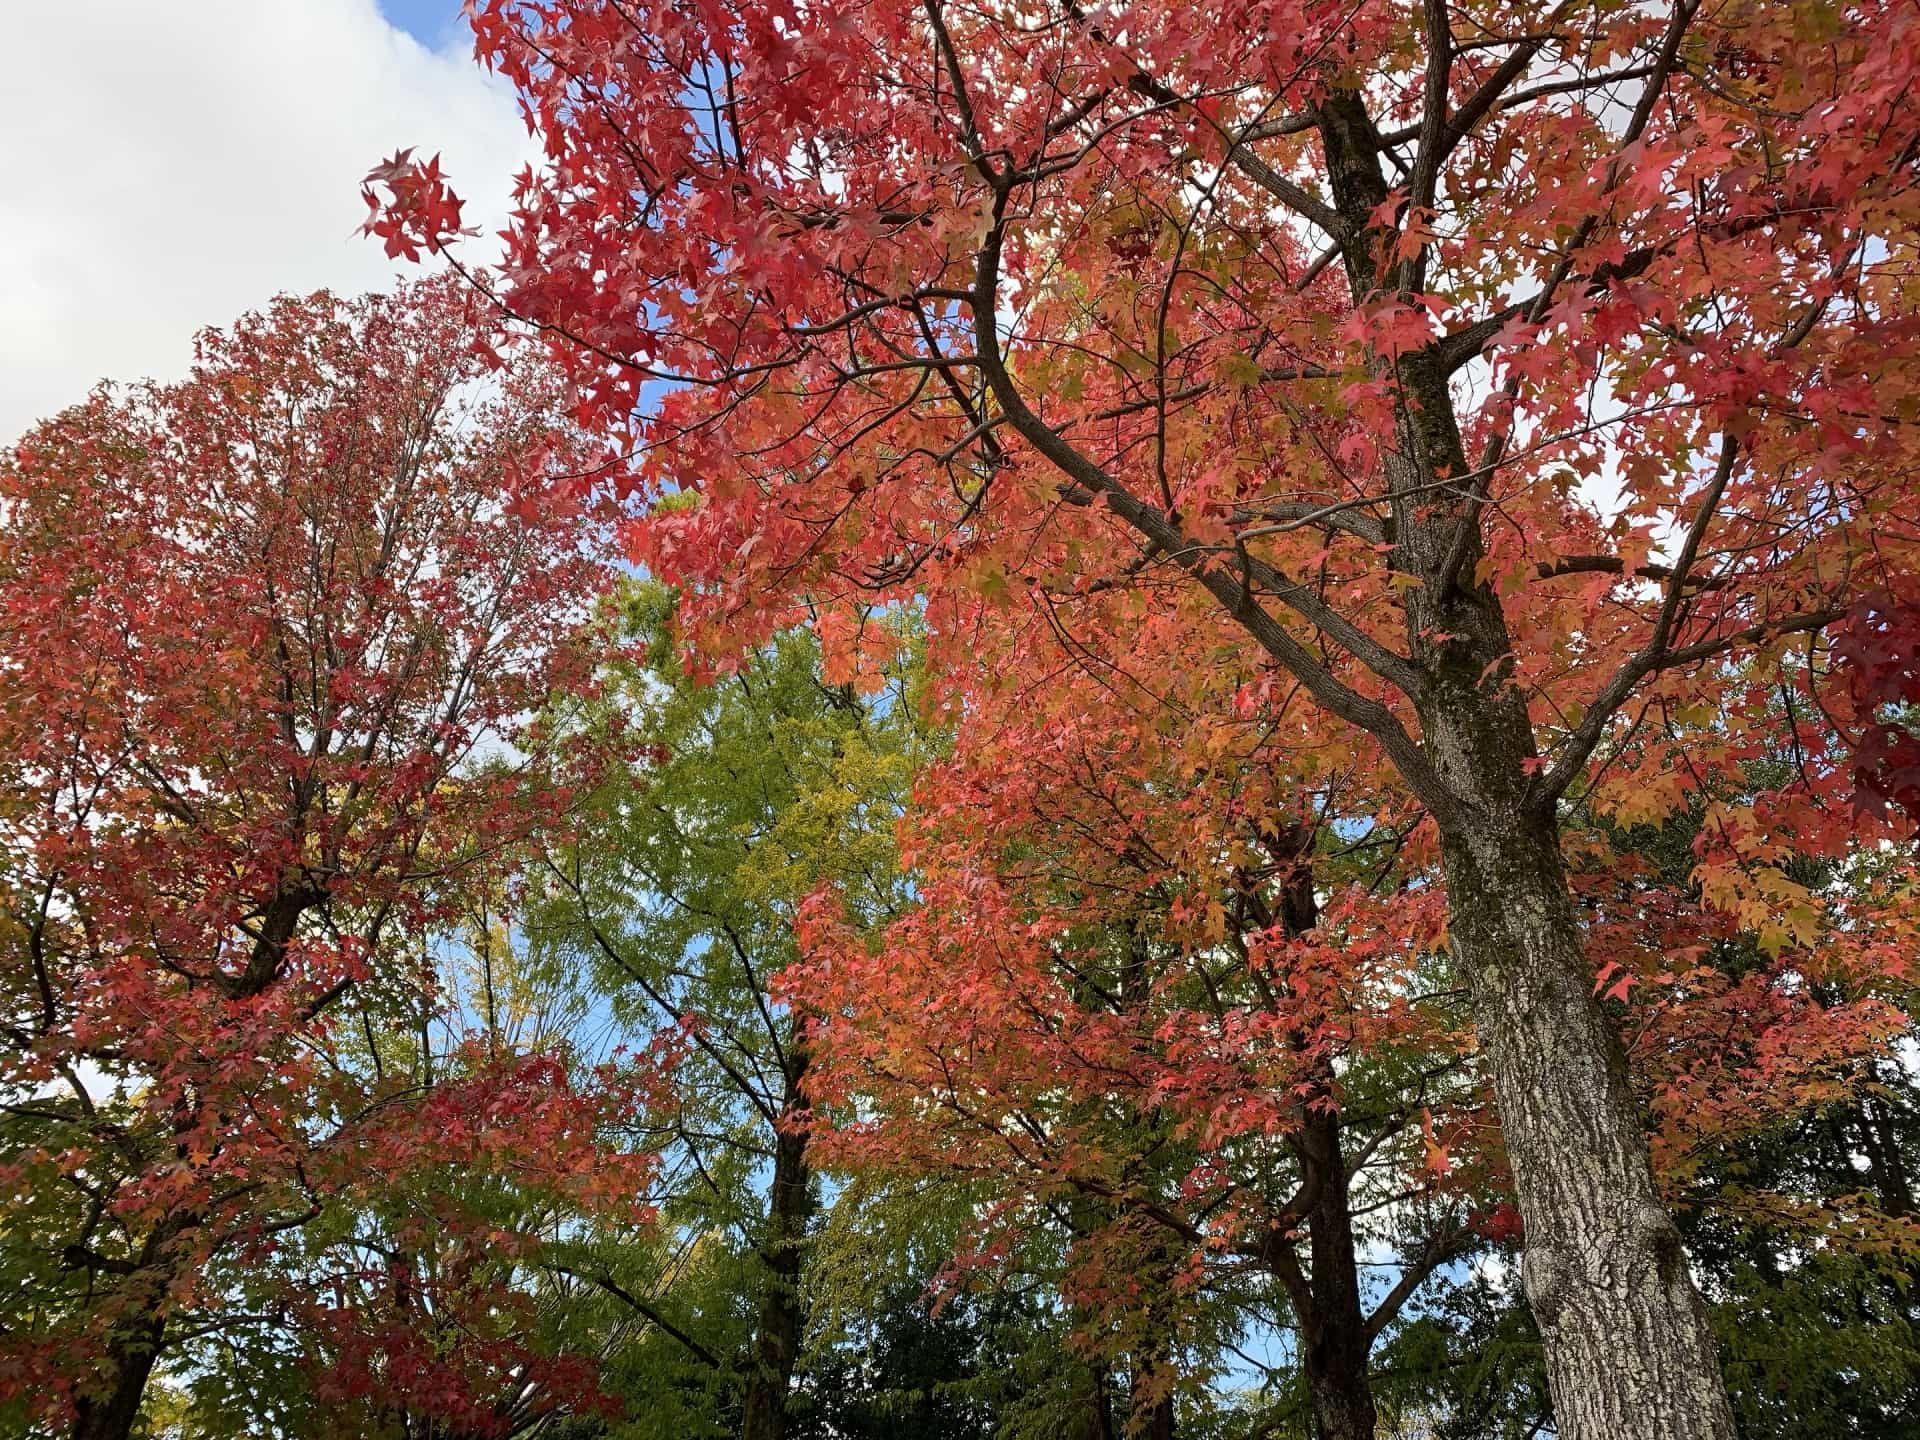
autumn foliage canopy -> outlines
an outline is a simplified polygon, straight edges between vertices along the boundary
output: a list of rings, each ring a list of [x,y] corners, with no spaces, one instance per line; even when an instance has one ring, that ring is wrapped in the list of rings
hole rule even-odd
[[[484,399],[461,400],[487,368],[471,352],[473,301],[445,284],[424,284],[389,300],[292,299],[201,340],[194,375],[179,385],[101,392],[29,433],[0,470],[8,517],[0,566],[8,924],[23,963],[7,970],[6,1087],[20,1096],[4,1164],[7,1194],[32,1197],[36,1223],[73,1230],[30,1274],[0,1362],[0,1390],[94,1424],[138,1394],[164,1329],[228,1305],[226,1263],[250,1264],[350,1187],[418,1167],[497,1164],[507,1135],[541,1135],[538,1182],[629,1205],[644,1174],[593,1148],[597,1116],[619,1097],[578,1094],[551,1065],[482,1064],[460,1085],[424,1097],[362,1070],[342,1040],[342,1022],[422,982],[417,938],[456,909],[464,887],[533,827],[553,826],[596,756],[526,722],[554,694],[587,686],[594,662],[580,629],[606,579],[592,521],[578,507],[514,506],[590,455],[553,412],[552,376],[521,366]]]
[[[1163,628],[1183,630],[1210,715],[1242,710],[1354,758],[1362,815],[1424,810],[1528,1231],[1528,1284],[1564,1433],[1731,1434],[1732,1420],[1599,994],[1627,995],[1626,962],[1593,953],[1567,875],[1566,806],[1626,828],[1702,810],[1694,884],[1773,953],[1815,937],[1824,909],[1789,863],[1865,839],[1905,753],[1874,710],[1886,663],[1845,684],[1831,638],[1912,568],[1912,257],[1920,119],[1912,95],[1920,32],[1909,6],[1561,4],[1520,29],[1503,6],[1364,4],[1041,7],[494,4],[471,7],[479,57],[518,89],[545,160],[520,178],[503,264],[477,283],[568,354],[584,419],[629,436],[649,495],[691,495],[630,530],[633,557],[687,588],[689,631],[712,654],[819,608],[828,653],[858,656],[860,607],[924,601],[934,669],[977,685],[982,636],[1043,614],[1066,654],[1112,671],[1116,702],[1168,708]],[[457,239],[459,203],[439,169],[400,157],[369,177],[370,229],[400,253]],[[1787,739],[1789,781],[1755,787],[1750,762]],[[1831,750],[1867,730],[1858,766]]]
[[[404,148],[367,174],[365,228],[394,260],[443,267],[381,299],[289,298],[201,339],[188,380],[100,391],[28,432],[0,461],[0,1197],[0,1415],[94,1440],[180,1426],[336,1436],[1138,1436],[1894,1436],[1920,1397],[1920,1078],[1913,1072],[1920,742],[1920,14],[1909,1],[1281,0],[1012,4],[922,0],[467,0],[477,60],[514,93],[537,146],[501,235],[478,236],[441,161]]]

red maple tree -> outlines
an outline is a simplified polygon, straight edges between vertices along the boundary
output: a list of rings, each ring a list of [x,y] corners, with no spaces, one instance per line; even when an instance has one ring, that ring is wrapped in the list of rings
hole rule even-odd
[[[814,1124],[822,1150],[853,1171],[963,1183],[981,1208],[979,1231],[953,1278],[1024,1255],[1027,1234],[1065,1228],[1076,1336],[1102,1363],[1130,1369],[1136,1422],[1170,1434],[1173,1386],[1201,1377],[1176,1359],[1194,1352],[1210,1292],[1277,1284],[1287,1298],[1318,1434],[1369,1437],[1377,1424],[1368,1355],[1424,1281],[1482,1234],[1500,1178],[1499,1141],[1469,1063],[1471,1032],[1433,957],[1444,931],[1444,899],[1430,883],[1433,837],[1416,808],[1392,823],[1370,776],[1328,747],[1303,746],[1310,708],[1194,703],[1222,681],[1218,668],[1187,670],[1177,657],[1225,638],[1218,618],[1185,630],[1159,618],[1121,656],[1066,650],[1042,616],[983,606],[970,632],[984,677],[959,694],[955,757],[923,775],[903,836],[919,903],[875,944],[836,921],[837,896],[822,893],[808,912],[806,962],[782,979],[787,995],[815,1021]],[[1362,1260],[1364,1239],[1397,1241],[1395,1282],[1372,1294]]]
[[[473,877],[534,826],[552,824],[598,757],[529,717],[592,680],[591,604],[608,582],[609,503],[579,498],[601,456],[556,408],[555,376],[534,362],[495,371],[482,308],[465,288],[436,280],[360,301],[291,297],[199,339],[192,377],[176,385],[106,390],[31,430],[0,462],[0,738],[8,920],[0,1083],[9,1102],[4,1186],[31,1201],[37,1240],[19,1314],[0,1342],[0,1389],[89,1440],[129,1434],[155,1360],[222,1300],[215,1260],[307,1222],[364,1165],[394,1175],[420,1147],[460,1147],[503,1104],[535,1113],[552,1076],[535,1065],[484,1077],[495,1098],[461,1111],[451,1096],[397,1111],[327,1064],[329,1030],[358,994],[425,984],[417,944]],[[541,1125],[513,1140],[538,1148]]]
[[[1562,805],[1650,719],[1754,673],[1810,686],[1827,670],[1827,633],[1866,591],[1898,588],[1913,568],[1913,239],[1920,212],[1920,28],[1908,4],[1569,2],[1523,16],[1495,3],[1292,0],[965,9],[930,0],[817,8],[666,0],[485,0],[471,8],[480,57],[518,87],[546,159],[521,177],[505,263],[480,283],[551,336],[574,369],[583,416],[629,431],[653,488],[701,496],[635,529],[635,558],[697,589],[714,632],[753,636],[815,604],[925,595],[938,666],[965,667],[959,598],[1134,589],[1102,651],[1124,651],[1128,628],[1159,607],[1226,616],[1240,651],[1317,705],[1323,739],[1380,759],[1435,825],[1450,911],[1449,944],[1467,974],[1529,1242],[1524,1274],[1564,1435],[1729,1436],[1732,1425],[1703,1312],[1654,1181],[1640,1110],[1594,981],[1561,847]],[[387,166],[369,225],[397,248],[446,243],[458,208],[436,167]]]

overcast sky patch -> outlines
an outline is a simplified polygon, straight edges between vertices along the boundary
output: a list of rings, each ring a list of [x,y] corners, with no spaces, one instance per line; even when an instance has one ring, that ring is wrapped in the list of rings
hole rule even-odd
[[[476,66],[450,0],[348,0],[197,0],[191,5],[155,5],[149,0],[66,0],[10,14],[11,53],[40,58],[14,67],[0,94],[0,176],[6,216],[0,235],[0,441],[5,444],[36,419],[82,398],[97,379],[176,378],[186,370],[196,329],[228,321],[280,291],[385,289],[403,269],[356,232],[364,213],[358,182],[370,166],[402,145],[444,154],[444,165],[469,203],[467,218],[490,232],[502,223],[511,175],[537,153],[518,118],[511,92]]]

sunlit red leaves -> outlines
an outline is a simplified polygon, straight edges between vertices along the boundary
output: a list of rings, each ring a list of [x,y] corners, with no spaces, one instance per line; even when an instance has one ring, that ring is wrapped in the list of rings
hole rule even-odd
[[[1239,714],[1219,720],[1182,702],[1202,694],[1226,698],[1152,647],[1162,640],[1171,653],[1210,633],[1161,617],[1130,651],[1099,631],[1082,631],[1082,644],[1098,645],[1109,663],[1068,664],[1056,635],[1038,621],[988,605],[967,631],[993,679],[959,699],[958,756],[923,775],[900,839],[916,872],[916,908],[875,939],[840,923],[835,896],[817,895],[802,918],[805,963],[782,978],[786,993],[815,1018],[815,1143],[840,1163],[881,1172],[964,1177],[1001,1199],[984,1211],[968,1265],[994,1265],[1050,1203],[1077,1204],[1091,1195],[1112,1199],[1112,1224],[1075,1240],[1075,1292],[1087,1303],[1120,1304],[1112,1290],[1156,1232],[1161,1250],[1194,1247],[1133,1207],[1154,1194],[1132,1190],[1144,1125],[1183,1167],[1162,1179],[1157,1202],[1195,1219],[1196,1257],[1261,1235],[1281,1198],[1248,1183],[1310,1114],[1339,1109],[1333,1074],[1378,1046],[1457,1052],[1467,1037],[1412,1002],[1407,980],[1421,957],[1441,942],[1445,896],[1435,887],[1375,897],[1362,886],[1323,887],[1318,927],[1301,937],[1235,899],[1237,886],[1268,895],[1310,857],[1289,849],[1293,815],[1323,792],[1327,804],[1366,794],[1364,771],[1350,762],[1310,782],[1261,747],[1290,712],[1266,682],[1243,686]],[[1450,1112],[1449,1134],[1473,1152],[1486,1137],[1473,1120]]]
[[[1836,925],[1830,905],[1788,873],[1794,852],[1830,860],[1882,832],[1850,833],[1824,618],[1916,568],[1893,531],[1912,503],[1919,379],[1910,238],[1920,221],[1920,27],[1900,5],[1703,7],[1666,73],[1661,6],[1600,5],[1538,54],[1521,87],[1448,138],[1442,184],[1371,206],[1371,253],[1340,265],[1314,110],[1359,75],[1375,121],[1412,145],[1428,102],[1420,15],[1411,7],[1292,3],[1109,6],[1032,27],[993,7],[701,5],[490,0],[473,8],[479,54],[518,89],[547,161],[521,178],[500,289],[507,304],[562,336],[585,414],[631,435],[659,510],[631,529],[632,555],[688,592],[689,633],[709,661],[804,615],[824,615],[838,677],[857,671],[847,632],[863,604],[924,602],[934,698],[962,727],[955,764],[928,778],[904,846],[925,877],[920,910],[872,954],[822,906],[799,987],[864,1085],[897,1089],[906,1124],[849,1131],[878,1160],[1013,1166],[1044,1184],[1102,1173],[1087,1116],[1110,1088],[1222,1145],[1275,1119],[1326,1014],[1368,1013],[1343,990],[1363,950],[1274,947],[1302,963],[1281,1046],[1253,1014],[1199,1015],[1157,978],[1119,1005],[1075,989],[1089,927],[1143,925],[1171,972],[1247,933],[1222,875],[1258,862],[1259,823],[1324,811],[1406,837],[1405,875],[1429,875],[1432,839],[1366,737],[1314,710],[1180,571],[1178,560],[1308,597],[1352,624],[1344,634],[1276,598],[1274,612],[1337,678],[1414,726],[1415,698],[1353,661],[1368,645],[1432,653],[1453,637],[1408,631],[1408,610],[1435,586],[1400,546],[1409,514],[1464,511],[1485,552],[1466,580],[1498,594],[1502,630],[1474,683],[1518,689],[1543,757],[1518,760],[1519,780],[1538,779],[1624,666],[1650,666],[1571,796],[1625,830],[1702,817],[1686,923],[1758,945],[1770,968],[1738,982],[1609,933],[1617,919],[1593,902],[1597,992],[1680,1048],[1653,1077],[1692,1074],[1681,1042],[1725,1021],[1736,1088],[1796,1105],[1819,1090],[1783,1069],[1795,1026],[1826,1023],[1836,1049],[1806,1048],[1818,1071],[1876,1032],[1873,1013],[1808,1011],[1792,987]],[[1150,549],[1010,418],[1007,389],[1125,493],[1178,524],[1179,557]],[[1410,430],[1457,421],[1469,471],[1380,500]],[[1445,115],[1460,115],[1501,62],[1477,44],[1452,56]],[[1445,366],[1453,416],[1410,413],[1401,389],[1411,361]],[[445,232],[427,201],[397,191],[382,232],[431,243]],[[1296,190],[1261,184],[1233,164],[1235,136],[1271,120],[1277,133],[1248,144]],[[1689,577],[1666,569],[1705,493],[1719,497]],[[1881,730],[1862,760],[1904,795],[1911,757]],[[1843,953],[1856,975],[1886,974],[1885,943]],[[1011,387],[974,362],[981,345],[1004,346]],[[1900,688],[1896,656],[1855,671]],[[1431,942],[1431,916],[1405,922],[1410,947]],[[1023,815],[1060,828],[1039,844]],[[1401,278],[1355,303],[1395,263]]]
[[[120,1085],[115,1126],[65,1131],[20,1159],[42,1184],[85,1176],[128,1247],[126,1284],[105,1269],[54,1350],[75,1374],[95,1366],[108,1332],[143,1308],[209,1305],[207,1259],[306,1212],[343,1160],[404,1167],[397,1138],[328,1150],[328,1136],[354,1112],[326,1055],[334,1005],[373,978],[405,988],[420,978],[399,944],[449,915],[459,887],[534,827],[552,824],[604,756],[527,721],[554,694],[590,688],[597,649],[582,627],[607,584],[608,505],[576,482],[603,459],[559,414],[555,377],[523,362],[492,376],[472,343],[486,334],[482,308],[457,285],[428,283],[359,302],[293,297],[200,338],[193,375],[178,385],[106,391],[36,428],[0,461],[0,746],[6,756],[1,816],[15,906],[34,943],[10,944],[5,988],[17,1026],[0,1057],[0,1079],[65,1096],[74,1067],[94,1077],[95,1102]],[[559,1145],[568,1135],[532,1096],[508,1119]],[[584,1203],[621,1178],[618,1168],[559,1176]],[[458,1131],[449,1117],[407,1133],[424,1144]],[[502,496],[538,489],[547,503],[510,509]]]
[[[451,192],[441,172],[438,155],[418,163],[411,158],[411,149],[402,149],[367,174],[362,194],[370,211],[364,230],[383,239],[388,258],[421,259],[422,249],[435,253],[455,237],[473,232],[459,226],[463,203]]]
[[[1411,122],[1421,107],[1419,67],[1403,65],[1411,17],[1382,6],[1144,6],[1033,33],[986,11],[946,16],[983,144],[1009,167],[1058,152],[1042,177],[1018,184],[998,253],[1011,369],[1038,412],[1230,565],[1234,532],[1252,530],[1251,552],[1312,583],[1370,635],[1393,642],[1414,576],[1392,565],[1392,544],[1248,521],[1260,503],[1357,501],[1380,490],[1399,386],[1384,361],[1492,316],[1483,340],[1493,379],[1461,398],[1468,454],[1510,433],[1491,481],[1482,580],[1499,588],[1516,644],[1505,678],[1527,692],[1542,739],[1551,741],[1644,638],[1661,601],[1659,578],[1641,575],[1711,463],[1716,430],[1743,443],[1714,533],[1711,581],[1687,588],[1679,640],[1726,633],[1829,602],[1839,576],[1901,562],[1870,554],[1860,523],[1911,460],[1903,430],[1874,420],[1914,404],[1899,263],[1864,240],[1913,222],[1911,76],[1920,42],[1897,7],[1864,10],[1810,53],[1808,6],[1762,5],[1730,30],[1704,15],[1644,132],[1625,145],[1594,105],[1543,95],[1487,113],[1449,158],[1448,204],[1411,213],[1404,185],[1372,215],[1397,260],[1427,259],[1425,287],[1354,305],[1336,264],[1301,283],[1315,249],[1223,155],[1233,124],[1309,112],[1345,67],[1376,67],[1382,117]],[[547,160],[523,176],[499,288],[506,304],[564,337],[584,416],[632,432],[650,492],[700,498],[664,508],[631,531],[632,556],[689,591],[690,634],[709,652],[761,639],[777,624],[881,599],[927,596],[935,635],[968,644],[947,599],[1003,605],[1131,578],[1140,558],[1109,516],[1061,502],[1060,476],[970,402],[979,334],[969,309],[991,189],[964,151],[925,10],[911,3],[809,13],[805,23],[759,5],[490,4],[472,8],[478,55],[517,87]],[[439,174],[404,152],[374,170],[380,234],[436,245],[454,222]],[[1568,36],[1550,74],[1563,84],[1647,57],[1665,22],[1625,7]],[[1511,305],[1572,235],[1567,282],[1538,314]],[[1467,104],[1496,61],[1463,51],[1449,72],[1455,106]],[[1271,162],[1296,175],[1314,161],[1306,138],[1276,141]],[[1192,105],[1146,105],[1153,74],[1197,95]],[[686,96],[724,73],[710,114]],[[1596,91],[1626,107],[1637,75]],[[1207,205],[1192,206],[1186,171],[1205,176]],[[1259,116],[1236,111],[1241,90],[1262,94]],[[1164,585],[1154,605],[1189,603]]]

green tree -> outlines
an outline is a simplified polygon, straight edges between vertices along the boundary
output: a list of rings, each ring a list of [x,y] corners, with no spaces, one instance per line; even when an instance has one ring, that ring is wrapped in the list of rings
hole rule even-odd
[[[526,931],[543,964],[589,972],[622,1023],[646,1033],[675,1067],[674,1099],[655,1139],[669,1166],[666,1224],[699,1253],[707,1284],[672,1283],[654,1307],[697,1369],[716,1372],[721,1423],[751,1440],[775,1440],[786,1432],[787,1401],[805,1338],[806,1245],[822,1196],[807,1132],[809,1053],[803,1017],[781,1002],[776,977],[796,957],[794,923],[803,900],[830,883],[855,924],[872,924],[898,910],[910,893],[895,859],[894,824],[930,738],[920,729],[912,689],[913,626],[905,616],[870,617],[876,632],[891,636],[900,656],[873,693],[823,679],[817,646],[803,631],[782,632],[710,684],[685,672],[673,630],[674,592],[636,581],[621,599],[622,651],[606,676],[601,724],[626,728],[637,762],[590,798],[573,833],[547,848],[527,902]]]

